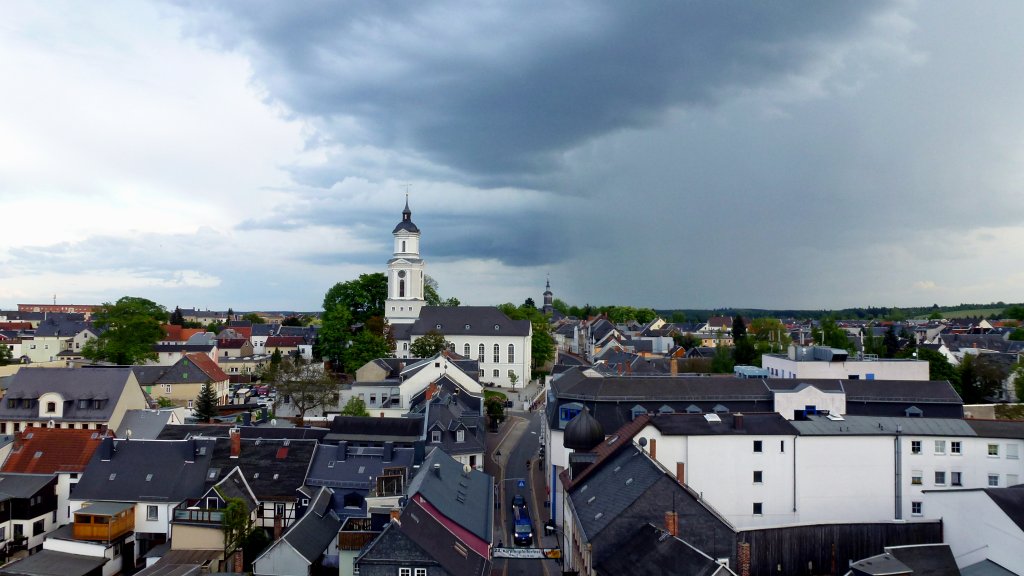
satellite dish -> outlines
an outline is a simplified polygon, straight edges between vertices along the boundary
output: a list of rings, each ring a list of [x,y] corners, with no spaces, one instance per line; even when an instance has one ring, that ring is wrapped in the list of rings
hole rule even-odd
[[[130,439],[132,436],[132,431],[133,430],[129,429],[127,430],[126,431],[126,438]]]
[[[277,420],[275,419],[271,419],[270,423],[272,426],[276,426],[277,424]]]
[[[463,470],[464,474],[468,475],[472,470],[472,467],[467,463],[468,464],[464,464]]]

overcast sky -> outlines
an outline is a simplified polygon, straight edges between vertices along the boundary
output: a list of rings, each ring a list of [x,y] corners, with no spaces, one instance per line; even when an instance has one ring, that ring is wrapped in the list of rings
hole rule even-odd
[[[556,296],[572,303],[675,307],[837,308],[849,306],[902,306],[1024,300],[1024,2],[588,2],[575,2],[102,2],[8,3],[0,20],[0,308],[35,302],[96,303],[136,294],[166,305],[218,309],[318,309],[330,285],[383,269],[408,188],[413,219],[422,231],[422,255],[442,294],[472,305],[539,299],[548,275]]]

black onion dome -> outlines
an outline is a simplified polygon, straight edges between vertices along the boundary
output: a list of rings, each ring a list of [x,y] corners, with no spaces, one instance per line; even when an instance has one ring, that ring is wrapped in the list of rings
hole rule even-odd
[[[405,207],[402,213],[402,221],[397,225],[393,231],[393,234],[403,230],[411,233],[419,233],[420,231],[416,225],[411,220],[411,211],[408,204],[408,199],[407,197]]]
[[[602,424],[591,415],[588,409],[584,408],[581,412],[574,417],[566,426],[563,436],[563,447],[578,451],[591,451],[605,439],[605,435]]]

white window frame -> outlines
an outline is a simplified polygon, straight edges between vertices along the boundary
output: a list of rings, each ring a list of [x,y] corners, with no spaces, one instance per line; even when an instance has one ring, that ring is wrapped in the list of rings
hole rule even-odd
[[[493,352],[492,357],[494,363],[500,363],[500,345],[496,343],[493,346]]]
[[[923,503],[919,501],[911,501],[911,514],[914,516],[923,516]]]
[[[456,441],[461,443],[465,441],[465,431],[460,429],[456,431]]]
[[[922,454],[922,442],[919,440],[911,440],[911,453],[914,455],[918,455]]]
[[[1006,459],[1019,459],[1019,446],[1015,443],[1008,443],[1006,446]]]
[[[987,443],[987,453],[988,457],[993,458],[999,458],[999,443]]]
[[[988,473],[987,476],[987,487],[999,487],[999,474],[995,473]]]
[[[947,475],[945,471],[939,470],[934,471],[934,484],[937,486],[945,486],[947,482]]]
[[[950,441],[950,454],[955,455],[962,455],[962,445],[961,441]]]
[[[146,512],[146,521],[159,521],[159,505],[147,505]]]
[[[410,568],[404,567],[400,567],[398,570],[398,576],[412,576],[412,569]]]
[[[950,474],[950,486],[963,486],[963,473],[960,471],[951,471]]]
[[[946,440],[934,440],[934,453],[938,455],[944,455],[946,452]]]
[[[515,364],[515,344],[508,344],[507,348],[508,364]]]
[[[415,568],[414,571],[414,576],[427,576],[427,569],[425,568]]]
[[[431,430],[431,442],[434,443],[440,443],[441,441],[441,432],[437,430],[433,430],[432,432]]]
[[[923,471],[917,470],[913,470],[911,476],[911,485],[918,486],[923,484]]]

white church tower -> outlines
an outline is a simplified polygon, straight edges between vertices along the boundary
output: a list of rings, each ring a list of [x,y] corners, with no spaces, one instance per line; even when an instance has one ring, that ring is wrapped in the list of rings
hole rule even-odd
[[[420,230],[412,221],[407,195],[405,208],[402,213],[402,219],[393,230],[394,242],[394,253],[387,266],[388,296],[385,305],[385,319],[391,324],[407,324],[415,322],[419,316],[421,308],[425,305],[424,280],[424,263],[420,256],[419,246]]]

